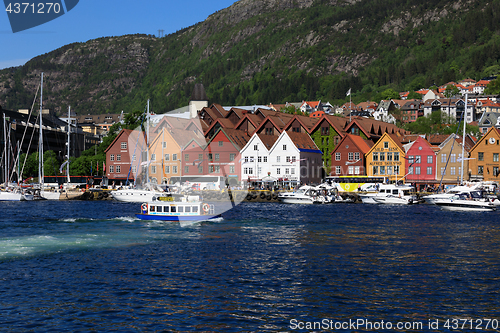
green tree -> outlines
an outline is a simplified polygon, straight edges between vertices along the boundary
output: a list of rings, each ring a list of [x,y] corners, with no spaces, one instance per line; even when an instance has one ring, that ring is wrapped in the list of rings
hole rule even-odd
[[[407,99],[415,99],[419,100],[422,99],[422,95],[421,94],[414,91],[408,94]]]
[[[59,174],[59,170],[60,164],[57,158],[56,154],[53,150],[49,150],[44,153],[43,157],[44,161],[44,175],[47,176],[55,176]]]
[[[458,88],[454,85],[448,85],[445,90],[444,95],[446,98],[450,98],[454,96],[457,96],[460,92]]]
[[[399,99],[400,97],[399,93],[397,92],[393,89],[385,89],[381,94],[381,99],[384,100]]]
[[[484,94],[487,95],[496,95],[500,94],[500,81],[498,78],[493,80],[485,87]]]

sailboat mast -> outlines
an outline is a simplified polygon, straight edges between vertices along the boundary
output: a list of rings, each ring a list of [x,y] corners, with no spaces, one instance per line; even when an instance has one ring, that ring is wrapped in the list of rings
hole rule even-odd
[[[39,176],[39,181],[41,188],[42,191],[43,189],[44,182],[43,175],[43,145],[42,124],[42,117],[43,95],[43,71],[41,74],[41,90],[40,103],[39,124],[39,152],[38,150],[39,156],[39,168],[38,172]]]
[[[146,166],[146,183],[150,184],[149,183],[149,123],[150,117],[149,102],[149,98],[147,101],[147,115],[146,134],[146,141],[147,139],[146,146],[147,152],[146,159],[147,163]]]
[[[4,179],[6,189],[8,185],[8,175],[7,152],[7,141],[6,128],[6,124],[5,111],[3,114],[3,123],[4,143]]]
[[[70,154],[70,140],[71,128],[70,123],[71,125],[70,110],[70,106],[68,106],[68,129],[67,133],[68,137],[67,138],[67,164],[66,169],[68,186],[70,182],[70,175],[69,170],[70,162],[69,164]]]
[[[465,96],[466,96],[465,105],[465,111],[463,128],[462,148],[461,170],[461,180],[460,184],[463,185],[464,171],[464,163],[465,155],[464,157],[465,151],[465,143],[466,127],[467,119],[468,99],[468,93],[466,93]]]

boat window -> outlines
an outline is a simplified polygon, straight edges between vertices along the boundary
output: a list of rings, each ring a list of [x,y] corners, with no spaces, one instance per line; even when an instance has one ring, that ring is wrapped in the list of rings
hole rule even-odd
[[[184,207],[183,206],[179,206],[178,208],[178,212],[180,213],[184,212]]]
[[[169,212],[169,206],[164,206],[164,212],[167,213]]]
[[[170,206],[170,211],[173,213],[177,212],[176,211],[176,206]]]
[[[162,206],[157,206],[157,212],[162,212]]]
[[[190,206],[186,206],[185,208],[185,212],[188,213],[192,212],[191,211],[191,207]]]
[[[155,212],[155,206],[151,205],[150,206],[150,212]]]
[[[198,211],[198,206],[193,206],[192,208],[192,212],[195,213],[199,212]]]
[[[398,194],[398,190],[397,189],[393,189],[392,192],[392,194]]]

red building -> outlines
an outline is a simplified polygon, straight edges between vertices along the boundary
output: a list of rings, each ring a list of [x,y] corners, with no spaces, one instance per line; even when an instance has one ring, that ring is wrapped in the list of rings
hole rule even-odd
[[[237,185],[242,180],[238,178],[241,174],[240,151],[246,145],[250,138],[250,137],[246,132],[238,130],[220,128],[215,134],[210,141],[208,141],[204,152],[206,160],[206,164],[204,163],[207,167],[206,175],[222,176],[225,177],[230,185]]]
[[[106,150],[106,175],[108,178],[111,185],[113,182],[117,185],[123,184],[124,186],[128,180],[133,183],[135,178],[139,175],[141,168],[140,170],[141,157],[144,157],[141,152],[145,151],[145,138],[143,132],[134,130],[122,129],[115,139]]]
[[[331,167],[330,176],[343,176],[366,175],[365,164],[365,155],[373,145],[371,141],[363,139],[363,138],[357,135],[350,134],[346,134],[336,147],[331,154]]]
[[[429,184],[434,184],[436,181],[436,154],[429,142],[422,137],[418,137],[416,140],[404,146],[406,151],[406,168],[405,172],[406,176],[406,182],[415,183],[418,189],[422,188]]]

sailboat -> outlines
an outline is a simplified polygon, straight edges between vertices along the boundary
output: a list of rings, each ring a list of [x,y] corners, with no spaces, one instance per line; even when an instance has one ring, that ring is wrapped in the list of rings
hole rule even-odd
[[[129,202],[147,202],[152,201],[154,197],[171,197],[175,195],[160,188],[153,184],[152,185],[149,181],[145,184],[145,188],[138,188],[120,189],[111,192],[112,198],[118,201]],[[146,165],[146,175],[145,177],[148,181],[149,163],[149,118],[150,114],[149,105],[149,99],[147,103],[146,144],[145,143],[147,152],[146,157],[146,162],[140,163]]]
[[[5,190],[0,192],[0,201],[20,201],[23,197],[21,192],[19,188],[14,187],[9,185],[9,163],[8,159],[9,153],[8,155],[7,134],[7,130],[5,114],[4,112],[3,117],[4,149],[3,159],[4,161],[4,172]]]
[[[43,91],[43,73],[41,73],[41,88],[40,103],[39,126],[39,145],[38,149],[39,165],[38,176],[39,174],[40,194],[40,199],[55,200],[59,200],[60,196],[59,190],[51,191],[45,191],[44,180],[44,175],[43,152],[43,130],[42,119]]]

